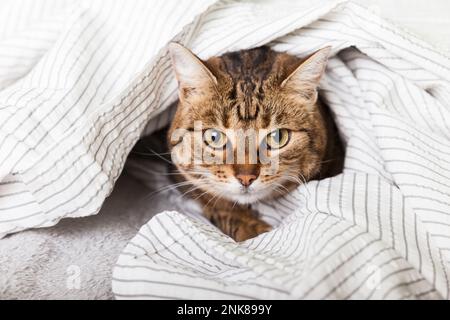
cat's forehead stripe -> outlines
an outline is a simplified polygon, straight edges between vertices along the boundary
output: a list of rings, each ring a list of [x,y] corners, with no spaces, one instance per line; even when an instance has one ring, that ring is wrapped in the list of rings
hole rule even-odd
[[[229,53],[222,56],[222,62],[223,71],[227,73],[233,80],[233,85],[229,93],[229,99],[236,102],[233,106],[233,111],[238,119],[242,121],[255,120],[261,112],[261,105],[264,98],[264,82],[272,70],[276,54],[267,47],[262,47],[254,49],[240,52]],[[224,123],[229,123],[228,115],[224,117]]]

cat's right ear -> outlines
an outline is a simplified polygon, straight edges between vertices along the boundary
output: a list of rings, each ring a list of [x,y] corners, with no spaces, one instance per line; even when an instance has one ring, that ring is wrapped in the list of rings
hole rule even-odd
[[[169,52],[179,85],[179,95],[181,100],[185,99],[190,94],[203,91],[208,88],[217,84],[217,79],[205,65],[202,61],[189,50],[180,44],[173,42],[169,44]]]

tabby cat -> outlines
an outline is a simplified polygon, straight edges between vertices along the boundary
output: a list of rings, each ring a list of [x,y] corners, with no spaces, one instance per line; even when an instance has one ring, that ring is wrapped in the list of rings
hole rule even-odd
[[[342,164],[342,149],[335,126],[326,107],[318,98],[317,88],[327,62],[331,47],[326,47],[303,59],[284,53],[278,53],[265,46],[253,49],[229,53],[203,61],[182,45],[171,42],[169,50],[179,89],[179,98],[177,110],[168,133],[169,148],[174,162],[188,193],[200,202],[205,216],[217,227],[237,241],[243,241],[270,230],[271,226],[259,218],[257,213],[253,211],[251,205],[257,201],[278,197],[290,191],[300,184],[312,179],[320,178],[338,173]],[[245,132],[252,130],[258,134],[244,134],[243,139],[235,133],[239,130]],[[243,144],[243,156],[237,157],[238,150]],[[250,149],[256,149],[257,153],[255,159]],[[213,160],[205,161],[206,156]]]

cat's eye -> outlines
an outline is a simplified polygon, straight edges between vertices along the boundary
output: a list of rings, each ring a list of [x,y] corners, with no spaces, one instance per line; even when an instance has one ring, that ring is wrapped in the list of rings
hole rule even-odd
[[[266,137],[265,141],[267,146],[271,149],[278,149],[284,147],[288,142],[290,137],[290,133],[288,129],[276,129],[268,134]]]
[[[214,129],[207,129],[203,134],[203,138],[206,144],[213,148],[217,149],[221,149],[224,148],[227,142],[227,138],[225,134],[222,132],[218,130]]]

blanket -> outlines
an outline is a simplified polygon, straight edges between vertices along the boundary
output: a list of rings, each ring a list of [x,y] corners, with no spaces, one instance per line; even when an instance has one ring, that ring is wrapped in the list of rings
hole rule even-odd
[[[448,266],[450,246],[450,223],[449,60],[430,46],[401,31],[356,4],[339,1],[160,1],[61,1],[41,0],[43,10],[3,10],[14,22],[1,30],[0,41],[4,71],[0,75],[0,237],[25,229],[53,226],[62,219],[96,214],[110,194],[132,147],[139,138],[167,124],[173,111],[169,106],[176,100],[176,84],[167,53],[167,42],[177,41],[190,48],[202,58],[266,44],[277,50],[301,56],[330,44],[334,49],[319,93],[331,108],[346,148],[345,168],[341,175],[321,181],[311,181],[285,197],[269,203],[257,204],[262,217],[276,227],[273,231],[243,243],[235,243],[202,218],[195,203],[183,199],[182,206],[171,206],[144,225],[121,253],[114,269],[112,286],[115,298],[388,298],[449,298]],[[174,203],[181,200],[177,196],[166,200]]]

